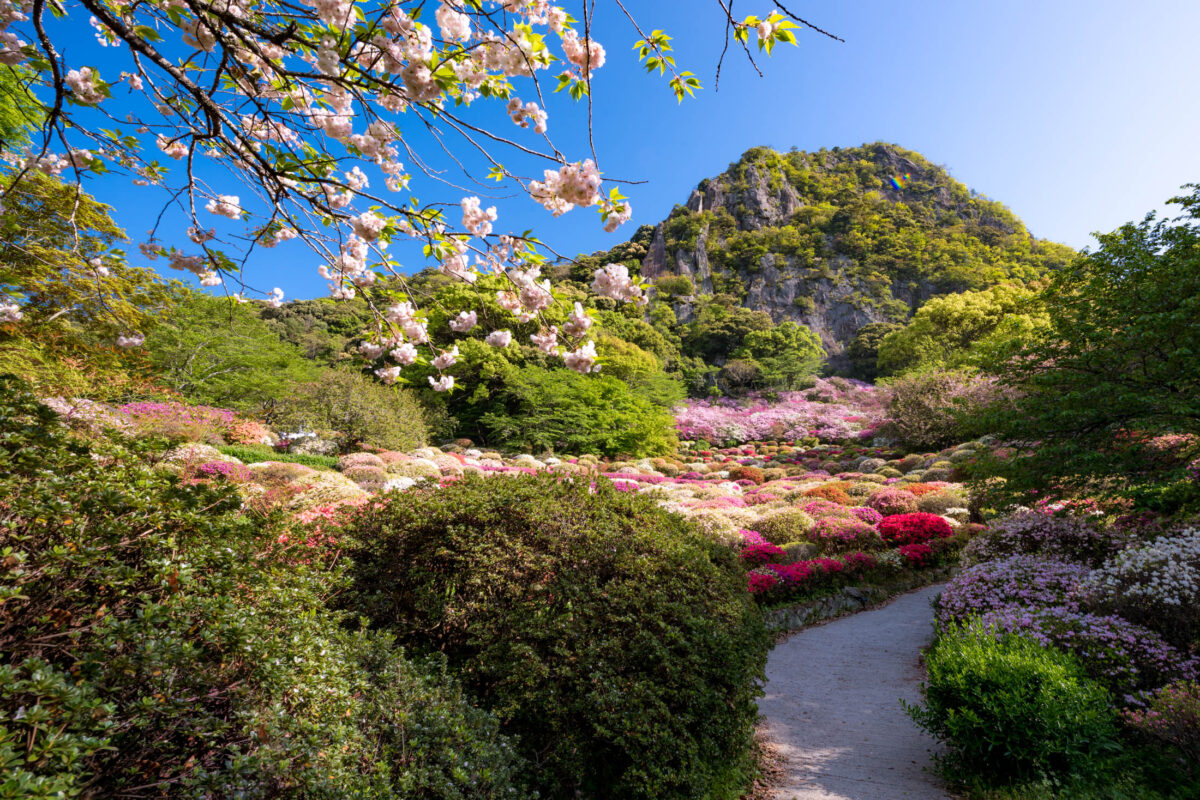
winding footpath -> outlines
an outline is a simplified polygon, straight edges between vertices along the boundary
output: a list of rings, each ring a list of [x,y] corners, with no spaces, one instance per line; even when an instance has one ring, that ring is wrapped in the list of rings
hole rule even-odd
[[[931,640],[933,615],[930,602],[943,586],[935,585],[900,596],[888,605],[798,632],[774,648],[768,660],[766,693],[759,703],[769,737],[784,761],[785,777],[776,790],[775,800],[947,800],[951,798],[927,770],[935,743],[911,722],[898,700],[917,701],[923,672],[918,653]]]

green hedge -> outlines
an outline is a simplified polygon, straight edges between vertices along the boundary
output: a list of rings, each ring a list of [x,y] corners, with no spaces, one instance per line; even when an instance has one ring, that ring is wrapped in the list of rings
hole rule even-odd
[[[241,500],[231,489],[180,485],[173,476],[146,468],[134,452],[104,443],[86,446],[70,438],[49,411],[13,382],[0,378],[0,695],[0,797],[343,798],[524,798],[530,794],[515,781],[518,761],[492,715],[472,707],[436,660],[419,664],[406,658],[389,635],[359,630],[349,617],[326,610],[323,601],[345,583],[343,573],[307,551],[296,561],[274,547],[279,531],[258,517],[240,513]]]
[[[338,465],[338,458],[331,456],[280,453],[273,448],[261,445],[231,445],[217,447],[221,453],[235,457],[247,464],[269,461],[275,461],[289,463],[297,463],[319,469],[336,469]]]
[[[534,771],[530,777],[543,798],[694,798],[727,796],[730,773],[746,766],[769,642],[761,617],[745,589],[745,574],[734,553],[646,499],[615,491],[607,481],[594,487],[546,476],[468,477],[446,488],[393,495],[387,505],[362,508],[348,528],[360,544],[350,547],[355,585],[346,596],[350,607],[395,634],[404,645],[444,653],[474,697],[500,717],[504,731],[515,736]]]

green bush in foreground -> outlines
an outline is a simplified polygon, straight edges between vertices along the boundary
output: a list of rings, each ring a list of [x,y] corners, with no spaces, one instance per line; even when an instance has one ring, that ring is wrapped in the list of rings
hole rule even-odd
[[[745,575],[733,552],[646,499],[618,492],[602,481],[591,494],[587,484],[540,476],[478,478],[469,476],[447,488],[392,495],[388,504],[361,509],[346,528],[360,544],[350,548],[355,585],[347,597],[352,608],[393,632],[404,645],[442,651],[471,693],[502,720],[502,730],[515,736],[533,768],[532,779],[544,798],[697,798],[726,796],[729,770],[746,766],[768,645],[764,625],[745,588]]]
[[[409,662],[387,635],[352,630],[344,616],[326,611],[323,600],[345,582],[341,574],[306,552],[299,564],[274,548],[276,534],[257,517],[240,513],[241,499],[229,489],[179,485],[172,476],[145,468],[134,454],[103,443],[93,450],[69,438],[48,409],[0,378],[0,731],[0,797],[245,798],[406,798],[457,800],[529,796],[511,783],[517,760],[489,714],[471,707],[441,668]]]
[[[1063,777],[1088,771],[1101,759],[1118,751],[1116,717],[1108,692],[1088,678],[1072,657],[1016,635],[994,636],[974,622],[962,628],[951,626],[926,655],[928,678],[923,688],[924,707],[907,706],[910,714],[919,725],[948,746],[949,753],[940,762],[947,777],[959,781],[1001,786],[1045,777]]]

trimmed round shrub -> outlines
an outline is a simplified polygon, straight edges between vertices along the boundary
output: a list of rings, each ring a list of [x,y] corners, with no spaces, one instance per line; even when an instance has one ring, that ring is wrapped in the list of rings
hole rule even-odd
[[[948,522],[936,514],[916,513],[885,516],[878,524],[879,533],[884,541],[895,545],[914,544],[923,544],[937,538],[949,538],[953,536],[953,530]]]
[[[1193,775],[1200,767],[1200,684],[1193,681],[1179,681],[1157,691],[1148,701],[1145,708],[1125,712],[1125,722],[1147,738],[1178,749],[1185,763],[1190,765]]]
[[[441,490],[413,489],[359,510],[347,527],[359,545],[349,547],[355,586],[344,598],[353,610],[394,633],[406,647],[442,653],[480,704],[494,712],[538,767],[529,777],[544,798],[702,798],[748,757],[769,640],[762,619],[746,589],[746,576],[736,554],[646,498],[616,491],[607,483],[567,482],[544,475],[485,480],[470,475]]]
[[[733,466],[729,469],[729,479],[734,481],[741,480],[749,480],[756,484],[762,484],[766,480],[764,471],[758,467],[737,465]]]
[[[829,516],[818,520],[812,529],[812,538],[819,542],[826,552],[838,553],[877,548],[880,544],[880,537],[873,526],[854,516]]]
[[[382,469],[386,466],[385,461],[378,455],[374,453],[362,452],[358,452],[345,455],[338,459],[338,468],[344,472],[353,467],[367,466]]]
[[[412,460],[403,462],[393,462],[387,466],[387,473],[392,476],[418,479],[425,478],[438,478],[441,474],[439,468],[433,463],[426,460]]]
[[[912,513],[917,510],[917,500],[916,496],[905,490],[893,487],[884,487],[869,498],[868,505],[886,516],[890,515]]]
[[[878,524],[883,519],[883,515],[878,511],[869,507],[855,507],[850,509],[851,514],[861,520],[873,526]]]
[[[387,482],[388,478],[387,474],[381,466],[361,465],[350,467],[344,470],[343,474],[362,488],[369,490],[378,490]]]
[[[942,623],[961,622],[967,618],[1009,606],[1042,607],[1060,605],[1079,610],[1074,597],[1091,572],[1086,566],[1025,555],[1018,555],[966,568],[952,579],[939,596],[936,604],[938,621]]]
[[[918,497],[917,506],[919,511],[940,515],[944,515],[951,509],[965,509],[969,506],[967,499],[963,495],[950,491],[940,490]]]
[[[983,777],[988,783],[1009,784],[1050,775],[1064,775],[1084,769],[1115,747],[1117,734],[1116,715],[1107,692],[1086,676],[1078,663],[1068,655],[1028,638],[1011,634],[998,636],[976,623],[964,628],[951,627],[926,655],[927,681],[923,686],[924,706],[907,708],[916,723],[946,745],[948,752],[939,764],[950,779]]]
[[[816,499],[822,499],[845,506],[851,506],[855,502],[845,490],[849,485],[841,482],[833,482],[811,488],[803,492],[804,496]]]
[[[792,508],[783,508],[770,511],[758,518],[755,522],[755,530],[759,531],[765,539],[773,543],[780,544],[805,540],[813,529],[814,521],[810,515],[800,509]]]

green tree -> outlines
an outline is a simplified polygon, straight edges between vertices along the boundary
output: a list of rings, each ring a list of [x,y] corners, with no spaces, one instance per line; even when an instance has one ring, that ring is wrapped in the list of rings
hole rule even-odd
[[[29,381],[41,392],[113,396],[136,382],[139,356],[115,348],[119,335],[148,332],[171,304],[173,289],[149,270],[129,266],[119,245],[126,235],[112,220],[109,208],[74,187],[41,174],[33,174],[7,195],[0,217],[0,303],[12,303],[20,308],[21,320],[0,325],[0,371],[14,372]]]
[[[668,409],[633,391],[629,385],[615,377],[606,375],[582,376],[568,370],[529,365],[522,367],[511,367],[503,375],[503,382],[490,396],[485,412],[478,419],[486,441],[526,450],[637,456],[660,455],[672,452],[677,444],[673,417]]]
[[[717,295],[702,303],[695,320],[687,324],[681,334],[684,355],[703,357],[709,363],[721,363],[732,355],[742,344],[747,334],[753,331],[769,330],[773,325],[771,318],[766,312],[750,310],[737,304],[736,299],[727,295]]]
[[[146,341],[146,351],[159,381],[197,402],[237,409],[259,415],[268,415],[276,404],[291,393],[295,384],[316,380],[322,371],[317,363],[304,357],[296,346],[281,340],[272,327],[253,310],[232,300],[183,291],[169,318],[156,327]]]
[[[1145,472],[1156,456],[1147,442],[1158,434],[1200,434],[1200,222],[1200,188],[1191,184],[1192,194],[1169,201],[1184,210],[1176,220],[1157,220],[1154,214],[1098,237],[1099,247],[1054,276],[1040,298],[1048,316],[1048,329],[993,361],[989,368],[1018,398],[1012,411],[998,411],[984,420],[984,426],[1015,442],[1037,443],[1010,460],[993,462],[989,474],[1006,478],[1008,492],[1018,494],[1049,487],[1126,490],[1154,477]],[[1195,440],[1179,437],[1181,445]]]
[[[1027,337],[1046,322],[1039,309],[1036,291],[1021,286],[1005,285],[982,290],[934,297],[923,304],[907,325],[886,335],[878,345],[877,369],[880,374],[896,374],[913,370],[959,367],[977,362],[980,351],[992,351],[998,342]]]
[[[866,324],[859,329],[847,347],[846,354],[851,361],[854,377],[871,382],[879,375],[877,364],[879,347],[882,341],[887,335],[904,327],[903,324],[880,322]]]
[[[31,133],[43,122],[45,115],[42,106],[26,88],[33,77],[23,68],[11,66],[0,66],[0,149],[14,149],[28,142]]]
[[[327,369],[317,380],[295,385],[288,397],[279,404],[275,417],[277,425],[320,432],[336,432],[343,451],[355,450],[364,445],[393,450],[409,450],[425,444],[427,435],[423,410],[411,392],[399,387],[386,387],[360,373],[337,369]]]
[[[750,331],[744,338],[742,346],[734,354],[736,358],[755,360],[761,367],[760,385],[765,388],[789,390],[809,385],[819,369],[825,357],[825,352],[820,340],[808,327],[791,321],[786,321],[771,329]]]

